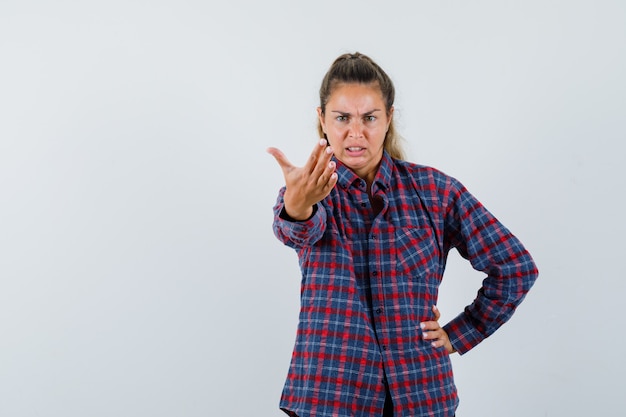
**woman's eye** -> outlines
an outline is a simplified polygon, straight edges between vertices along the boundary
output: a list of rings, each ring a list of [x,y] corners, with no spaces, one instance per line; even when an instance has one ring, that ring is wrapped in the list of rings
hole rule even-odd
[[[374,116],[366,116],[365,119],[366,121],[371,122],[375,121],[376,119],[376,117]]]
[[[349,120],[348,119],[348,117],[346,116],[337,116],[336,120],[341,122]]]

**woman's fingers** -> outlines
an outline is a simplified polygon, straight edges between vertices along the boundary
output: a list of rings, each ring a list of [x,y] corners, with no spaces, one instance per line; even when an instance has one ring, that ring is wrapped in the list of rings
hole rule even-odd
[[[436,331],[440,329],[439,323],[436,321],[429,321],[425,322],[422,322],[420,325],[421,329],[425,332],[431,333]]]
[[[443,329],[439,327],[437,322],[426,322],[422,324],[423,336],[424,340],[430,341],[432,346],[438,348],[445,347],[448,352],[451,353],[453,352],[452,346],[449,340],[447,333]]]
[[[306,163],[299,172],[298,179],[299,182],[298,187],[306,191],[307,194],[322,194],[323,199],[336,183],[336,174],[334,175],[336,166],[332,158],[333,153],[331,148],[327,144],[326,139],[321,139],[314,147]],[[281,167],[287,172],[292,169],[297,168],[287,161],[282,152],[276,150],[269,153],[279,157],[283,156]]]
[[[283,171],[285,175],[295,167],[289,162],[289,161],[286,157],[283,152],[276,148],[272,147],[266,149],[268,153],[273,156],[280,166]]]
[[[439,310],[438,309],[436,305],[433,305],[432,310],[435,315],[435,321],[438,321],[441,315]]]
[[[311,170],[311,179],[315,181],[316,184],[323,186],[327,183],[331,175],[334,171],[335,166],[332,160],[333,151],[330,147],[325,145],[325,141],[321,140],[320,143],[320,149],[317,150],[315,157],[315,164]]]
[[[285,208],[291,217],[297,219],[304,218],[306,214],[310,214],[312,206],[326,197],[335,185],[338,179],[335,171],[336,165],[332,159],[333,151],[322,138],[315,146],[304,167],[297,167],[290,163],[284,154],[276,148],[268,148],[268,152],[274,157],[282,169],[287,189],[284,196]]]
[[[437,305],[432,305],[432,309],[434,316],[434,320],[427,321],[420,323],[422,330],[436,330],[440,328],[438,321],[441,315],[440,312],[436,306]]]
[[[312,174],[319,170],[320,163],[324,165],[324,157],[328,149],[327,143],[325,139],[320,139],[312,151],[304,167],[303,167],[305,171]]]
[[[323,188],[328,186],[330,181],[333,176],[336,167],[335,162],[331,160],[331,161],[327,162],[323,170],[317,179],[317,184]],[[316,173],[312,174],[316,176]]]
[[[432,310],[435,316],[435,320],[420,323],[424,340],[431,341],[431,345],[436,348],[440,348],[444,347],[448,353],[452,353],[455,351],[449,339],[447,332],[439,325],[438,321],[441,315],[437,307],[433,306]]]

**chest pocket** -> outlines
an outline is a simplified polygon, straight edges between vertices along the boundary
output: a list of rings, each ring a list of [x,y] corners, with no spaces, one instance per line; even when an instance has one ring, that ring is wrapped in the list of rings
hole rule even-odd
[[[398,273],[410,277],[418,278],[427,275],[431,275],[439,270],[439,255],[438,246],[432,228],[428,226],[406,226],[395,229],[395,236],[396,268]]]

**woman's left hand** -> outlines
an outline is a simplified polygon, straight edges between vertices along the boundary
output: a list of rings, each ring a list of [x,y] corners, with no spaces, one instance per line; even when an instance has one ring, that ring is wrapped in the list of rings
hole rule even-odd
[[[453,347],[445,330],[441,328],[438,322],[441,315],[437,307],[433,306],[432,310],[435,315],[435,320],[420,323],[424,339],[431,341],[432,346],[436,348],[444,347],[450,355],[456,351]]]

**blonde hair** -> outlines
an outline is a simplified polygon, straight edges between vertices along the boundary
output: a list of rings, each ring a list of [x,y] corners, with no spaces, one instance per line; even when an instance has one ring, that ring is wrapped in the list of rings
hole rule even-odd
[[[363,54],[357,52],[352,54],[344,54],[338,57],[333,63],[324,77],[319,92],[321,113],[325,113],[326,105],[331,95],[334,88],[341,83],[350,83],[377,84],[380,88],[386,108],[387,116],[390,117],[395,97],[395,88],[390,78],[381,67],[376,64],[371,58]],[[405,155],[400,143],[401,138],[397,132],[394,121],[392,119],[384,141],[384,149],[392,158],[399,159],[405,159]],[[320,122],[318,120],[318,132],[321,137],[326,137],[324,133]]]

